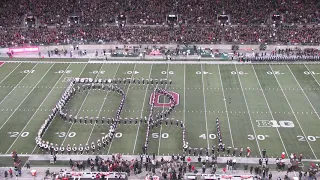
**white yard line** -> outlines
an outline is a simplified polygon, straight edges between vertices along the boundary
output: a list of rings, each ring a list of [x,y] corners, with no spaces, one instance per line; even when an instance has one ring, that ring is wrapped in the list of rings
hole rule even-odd
[[[203,96],[204,102],[203,100],[204,104],[204,110],[205,118],[206,130],[207,148],[210,149],[209,139],[208,126],[207,114],[206,103],[205,89],[204,82],[203,71],[204,73],[203,66],[201,63],[201,70],[202,86]]]
[[[310,70],[305,63],[304,65],[310,73],[311,77],[312,76],[319,86],[320,86],[319,82],[318,81]]]
[[[228,122],[229,129],[231,142],[232,143],[232,147],[234,147],[233,136],[232,137],[232,132],[231,128],[230,123],[229,115],[227,106],[225,94],[223,85],[222,80],[220,69],[220,67],[218,64],[218,68],[220,80],[222,90],[223,98],[225,99],[223,99],[226,111],[227,118]]]
[[[141,110],[140,118],[144,117],[143,116],[143,112],[145,104],[145,102],[148,90],[149,84],[148,84],[146,88],[143,102]],[[139,123],[136,134],[134,145],[132,153],[133,156],[135,151],[135,150],[138,136],[141,123],[139,120]],[[153,67],[153,64],[152,64],[150,70],[148,79],[149,78],[150,80],[151,76]]]
[[[314,76],[313,74],[305,64],[304,64],[307,69],[310,73],[310,74],[314,79],[319,86],[320,86],[319,82],[318,81]],[[320,118],[318,112],[314,109],[316,108],[313,108],[314,111],[317,115],[320,120]],[[300,89],[304,92],[299,83],[298,83],[300,87]],[[308,98],[309,103],[311,104],[309,100]]]
[[[86,100],[92,89],[93,88],[90,88],[83,101],[79,109],[79,110],[75,116],[78,116],[81,111],[82,108]],[[62,143],[63,145],[64,143],[68,136],[67,136],[70,132],[70,131],[72,128],[74,124],[74,123],[73,121],[69,129],[68,128],[68,132],[67,132],[65,137]],[[97,78],[100,73],[97,73],[94,78],[95,79]],[[104,64],[102,64],[98,72],[100,72]]]
[[[292,107],[287,98],[287,97],[282,88],[281,85],[278,80],[277,75],[275,75],[273,70],[270,64],[269,66],[272,72],[273,73],[276,80],[279,85],[280,88],[290,108],[292,112],[292,113],[294,116],[305,138],[306,137],[307,137],[305,133],[302,128],[298,119],[295,114],[295,113],[292,108]],[[306,138],[306,140],[315,158],[317,159],[317,157],[314,152],[314,151],[311,146],[309,142],[308,138]]]
[[[256,73],[254,66],[252,65],[253,70],[255,74],[257,80],[262,93],[265,100],[268,108],[269,110],[269,112],[272,118],[272,120],[276,120],[275,119],[272,112],[267,99],[263,90],[259,79]],[[282,138],[279,131],[278,127],[276,127],[276,129],[282,144],[284,148],[285,153],[288,155],[289,155],[287,151]]]
[[[114,137],[111,142],[110,143],[110,144],[107,154],[111,153],[110,152],[110,150],[112,146],[112,144],[115,139]],[[130,85],[128,85],[125,97],[127,98],[127,95],[129,91],[130,87],[130,86],[132,83],[132,82],[128,84]],[[133,79],[134,73],[133,72],[134,72],[136,68],[136,64],[135,63],[131,76],[131,79]],[[125,103],[124,106],[125,108]]]
[[[29,74],[33,74],[32,73],[28,73],[17,83],[19,84],[16,84],[10,92],[1,100],[0,105],[4,102],[7,97],[18,87],[21,82],[23,82],[23,81]],[[34,70],[34,69],[38,64],[37,62],[37,64],[33,66],[30,70]]]
[[[88,64],[88,62],[84,67],[79,75],[79,78],[81,76]],[[33,154],[37,147],[37,146],[36,144],[34,148],[31,153],[32,154]],[[50,125],[52,124],[53,120],[52,120],[48,126],[47,130],[48,128],[49,130]],[[45,131],[42,137],[43,137],[46,132],[47,131]],[[80,112],[80,109],[79,110]]]
[[[160,127],[159,137],[158,150],[157,149],[158,152],[157,153],[159,157],[160,153],[159,155],[160,151],[160,150],[162,135],[162,124]],[[169,75],[169,68],[170,64],[168,64],[166,72],[167,76],[166,74],[166,79],[168,79]],[[165,87],[166,90],[168,84],[166,84]],[[164,107],[163,105],[162,111],[164,111]],[[165,99],[165,98],[166,97],[162,98]]]
[[[54,89],[55,88],[52,88],[49,93],[48,93],[44,99],[38,107],[36,111],[34,112],[32,116],[24,127],[20,132],[17,137],[8,149],[6,153],[7,154],[18,139],[20,136],[24,131],[33,118],[36,114],[40,108],[49,96]],[[69,64],[62,75],[60,77],[56,83],[55,83],[54,87],[56,86],[61,79],[65,73],[65,71],[69,68],[71,64]]]
[[[252,127],[255,138],[259,151],[260,156],[262,157],[260,146],[258,142],[257,137],[254,126],[252,120],[251,113],[250,113],[246,98],[245,94],[243,90],[242,84],[240,78],[239,73],[237,73],[237,74],[239,81],[241,89],[245,102],[247,110],[249,117]],[[237,66],[235,65],[236,72],[238,72]]]
[[[41,81],[52,68],[54,65],[55,64],[52,64],[45,74],[41,77],[41,78],[37,83],[30,91],[21,102],[15,109],[11,114],[0,128],[0,131],[10,119],[13,115],[23,103],[33,91],[35,88]]]
[[[19,63],[18,66],[17,66],[8,74],[7,75],[4,79],[1,80],[0,84],[10,76],[22,63]]]
[[[96,117],[100,117],[100,115],[102,111],[103,105],[104,107],[105,101],[106,101],[108,97],[109,91],[108,91],[105,96],[102,104],[98,113],[98,116]],[[95,127],[96,123],[94,123],[94,124],[87,140],[86,144],[88,144],[92,135],[93,131]],[[115,73],[113,77],[115,79],[117,73],[120,66],[120,64],[119,64]]]
[[[296,78],[292,71],[288,65],[287,63],[287,66],[295,80],[299,86],[301,90],[311,106],[313,110],[317,116],[320,121],[320,117],[318,113],[312,104],[310,100],[304,91],[302,87]],[[310,74],[312,74],[311,72]]]
[[[186,113],[186,92],[185,94],[186,86],[186,66],[184,63],[184,100],[183,98],[184,103],[183,116],[183,120],[185,125],[187,124],[185,123],[186,121],[185,115]]]
[[[246,63],[235,61],[216,61],[208,60],[198,61],[200,60],[180,61],[177,60],[173,61],[152,61],[154,60],[143,61],[136,59],[138,60],[130,60],[132,61],[127,60],[123,60],[119,61],[119,60],[98,61],[90,60],[90,62],[84,61],[62,61],[64,62],[58,61],[43,61],[40,63],[45,64],[53,63],[60,64],[64,64],[62,63],[70,64],[68,63],[75,64],[84,64],[88,63],[93,64],[102,64],[100,63],[109,64],[178,64],[182,65],[187,64],[231,64],[229,65],[238,64],[251,64],[264,65],[275,64],[277,65],[282,64],[286,64],[289,62],[254,62]],[[15,61],[4,61],[2,62],[11,63],[39,63],[39,61],[25,61],[17,60]],[[300,65],[307,64],[320,64],[320,62],[291,62],[291,64],[302,64]]]

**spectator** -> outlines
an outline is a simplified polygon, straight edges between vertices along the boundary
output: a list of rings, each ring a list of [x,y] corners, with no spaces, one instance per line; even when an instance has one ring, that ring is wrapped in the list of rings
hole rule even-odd
[[[9,168],[9,174],[12,179],[13,176],[13,172],[11,168]]]
[[[28,159],[26,163],[27,169],[30,169],[30,163]]]

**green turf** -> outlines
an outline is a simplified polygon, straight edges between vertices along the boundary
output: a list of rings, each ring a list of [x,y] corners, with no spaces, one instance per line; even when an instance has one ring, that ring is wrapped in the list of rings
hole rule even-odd
[[[318,113],[320,106],[320,76],[320,65],[236,65],[148,64],[77,64],[59,63],[55,64],[15,63],[5,63],[0,69],[0,138],[0,153],[7,154],[14,150],[21,153],[36,154],[40,152],[35,146],[34,139],[39,128],[61,96],[67,85],[67,80],[72,77],[111,78],[151,78],[156,79],[165,78],[172,79],[173,83],[164,87],[179,94],[180,101],[171,117],[186,122],[186,139],[191,147],[204,148],[210,147],[218,142],[216,134],[216,117],[220,119],[223,142],[228,146],[234,146],[240,148],[250,147],[254,156],[260,155],[260,150],[267,149],[268,156],[280,156],[281,152],[292,153],[301,153],[307,158],[315,159],[320,156],[320,135],[318,131],[320,120]],[[114,117],[122,97],[113,92],[107,93],[96,89],[76,95],[66,107],[72,115],[94,117],[99,116]],[[87,126],[83,125],[66,123],[57,117],[50,126],[49,130],[44,134],[44,139],[57,144],[85,144],[96,140],[108,132],[109,127],[105,125]],[[138,125],[122,125],[118,128],[116,137],[110,146],[101,152],[101,154],[123,153],[128,154],[136,154],[141,153],[141,148],[144,143],[145,137],[146,125],[143,123]],[[127,96],[122,117],[143,117],[149,115],[149,99],[156,85],[120,84]],[[182,132],[179,128],[164,125],[152,130],[150,137],[149,152],[159,154],[176,154],[182,152]],[[261,120],[275,120],[278,125],[290,126],[293,122],[294,127],[261,127]],[[167,99],[160,97],[160,103],[167,103]],[[156,113],[164,108],[155,108]]]

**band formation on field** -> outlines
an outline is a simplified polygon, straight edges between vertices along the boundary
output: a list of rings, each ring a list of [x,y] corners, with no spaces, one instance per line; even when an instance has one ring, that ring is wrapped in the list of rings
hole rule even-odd
[[[136,125],[139,123],[143,123],[147,124],[146,134],[144,146],[142,148],[143,153],[146,154],[148,149],[149,141],[149,137],[151,130],[163,124],[173,126],[174,124],[182,129],[182,140],[183,148],[185,151],[189,148],[188,144],[185,140],[185,124],[181,121],[167,118],[174,111],[175,106],[179,104],[179,94],[174,92],[170,92],[163,88],[157,87],[160,85],[166,87],[167,84],[172,84],[172,80],[162,79],[133,79],[129,78],[125,79],[107,79],[77,78],[73,78],[60,99],[49,115],[48,119],[46,119],[39,130],[36,139],[35,137],[36,143],[42,151],[49,151],[63,154],[66,150],[69,155],[72,151],[75,153],[89,153],[90,149],[95,154],[95,150],[100,151],[102,147],[104,148],[109,145],[115,136],[117,128],[120,124],[129,125]],[[55,144],[51,142],[43,140],[42,137],[57,114],[59,115],[62,120],[73,124],[77,123],[87,125],[96,125],[100,123],[102,125],[109,124],[109,133],[108,133],[90,144],[73,144],[72,147],[68,144],[67,146]],[[76,94],[80,94],[84,95],[86,93],[80,93],[91,89],[96,89],[109,92],[117,92],[122,98],[115,117],[78,117],[67,113],[65,107]],[[126,99],[126,95],[122,89],[116,85],[121,83],[126,84],[134,83],[139,84],[156,84],[150,99],[150,108],[148,117],[122,118],[121,113]],[[169,103],[160,103],[160,96],[163,96],[169,99]],[[154,107],[163,107],[161,112],[154,115]],[[164,106],[169,108],[165,111]]]

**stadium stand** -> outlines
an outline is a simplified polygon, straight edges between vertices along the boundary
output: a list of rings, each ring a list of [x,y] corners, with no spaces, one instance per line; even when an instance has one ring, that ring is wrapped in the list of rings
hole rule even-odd
[[[150,1],[145,0],[139,1],[128,0],[123,2],[97,0],[93,1],[85,0],[76,1],[64,0],[60,1],[54,0],[44,0],[40,2],[32,0],[25,0],[21,1],[14,0],[1,4],[0,9],[0,26],[0,45],[3,47],[26,44],[66,44],[73,41],[94,42],[147,43],[189,43],[208,44],[231,43],[281,43],[318,44],[320,40],[320,28],[316,25],[320,22],[319,1],[314,0],[308,1],[299,0],[293,1],[281,0],[283,1],[272,0],[264,1],[258,0],[253,3],[249,1],[236,2],[232,0],[222,1],[170,0],[160,1],[156,0]],[[174,26],[166,27],[168,20],[166,16],[170,14],[177,15],[177,21],[173,22]],[[227,24],[233,26],[220,26],[218,19],[221,14],[229,17]],[[120,21],[116,16],[123,15],[126,26],[120,29],[114,22]],[[38,27],[35,29],[25,29],[31,21],[31,27]]]

